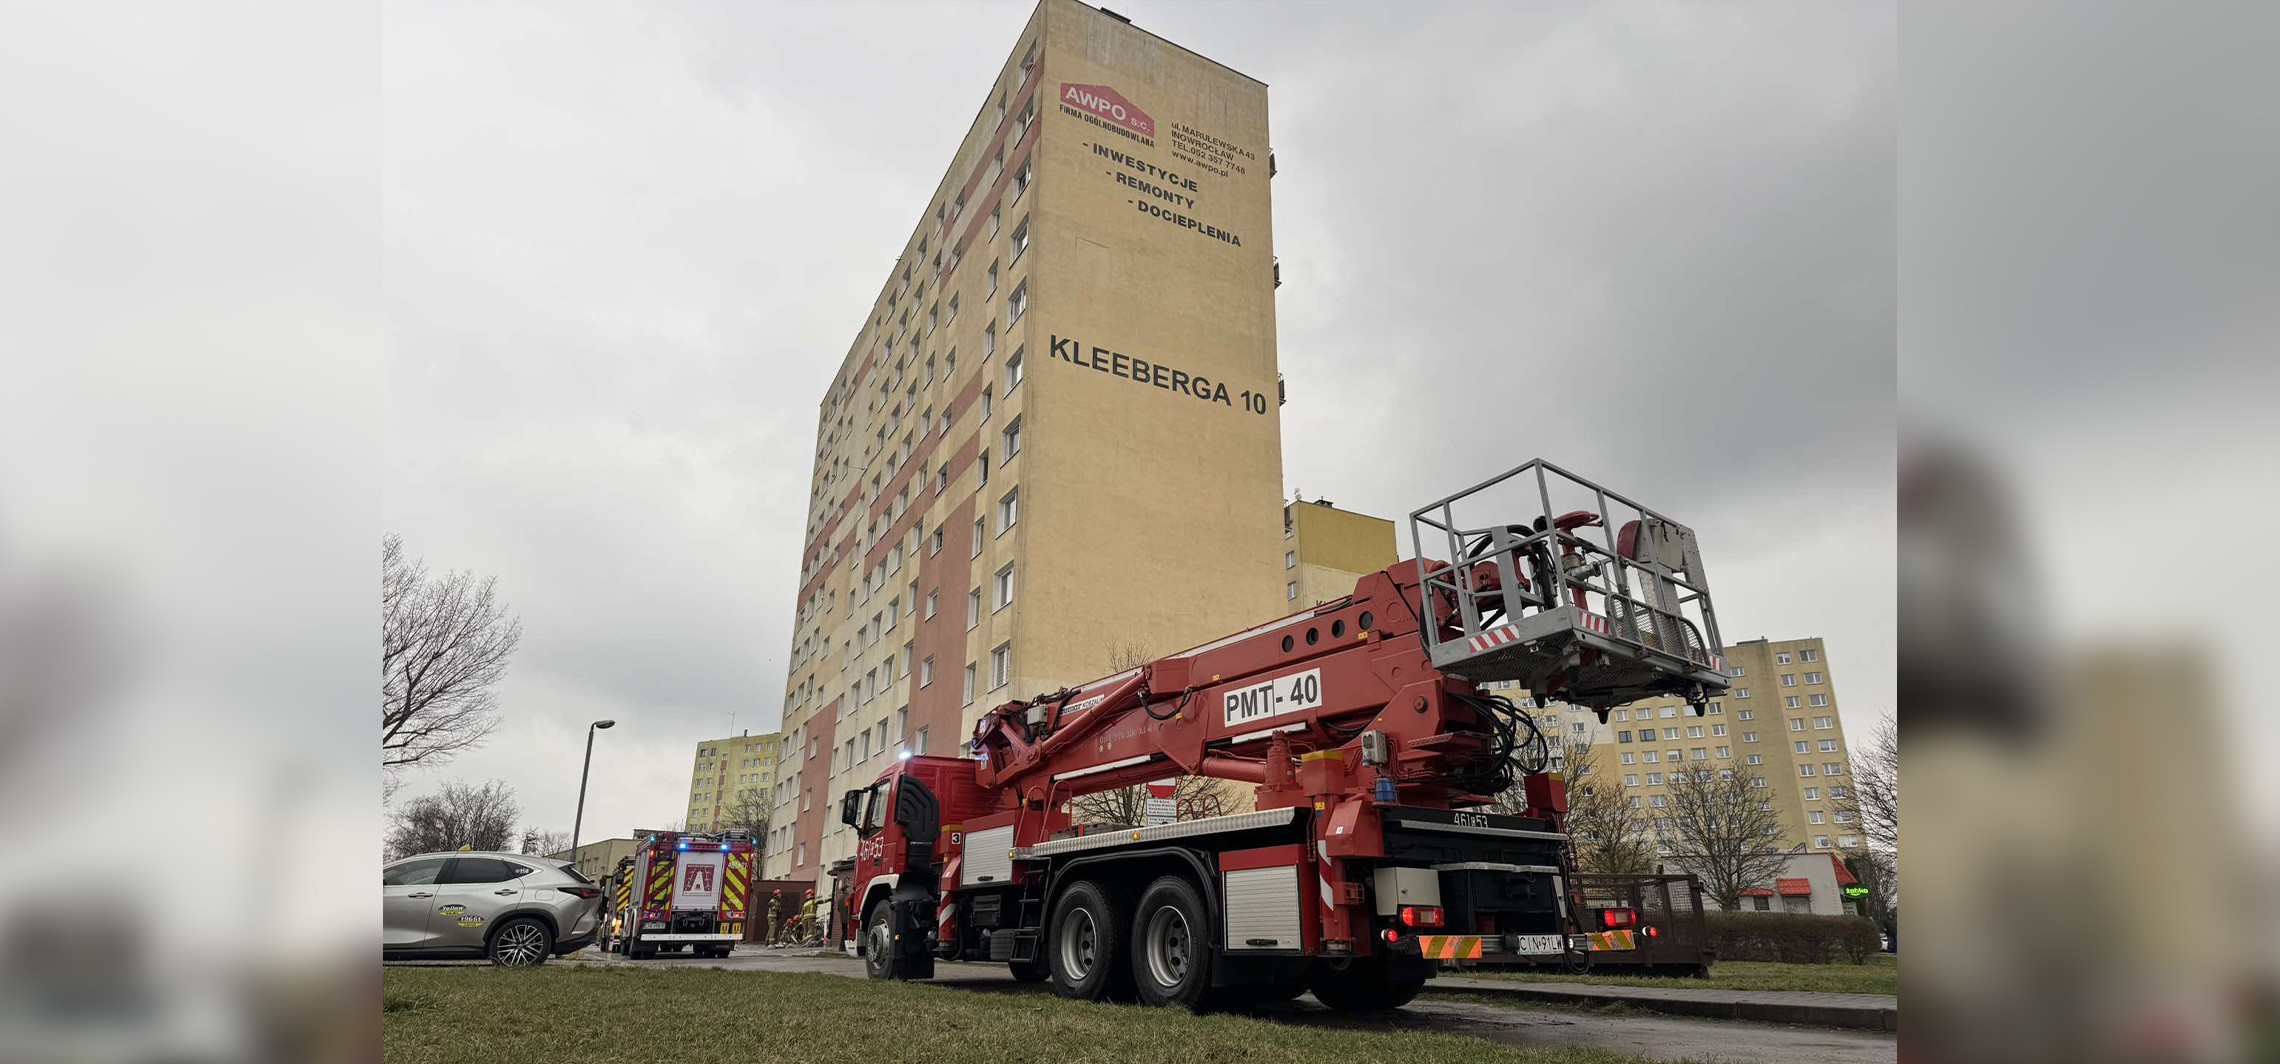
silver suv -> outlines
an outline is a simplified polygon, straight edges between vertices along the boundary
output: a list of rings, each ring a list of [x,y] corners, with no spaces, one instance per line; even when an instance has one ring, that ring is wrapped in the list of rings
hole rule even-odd
[[[383,959],[486,957],[499,966],[531,966],[584,947],[596,937],[601,889],[566,864],[528,855],[486,852],[420,854],[388,865],[383,870]]]

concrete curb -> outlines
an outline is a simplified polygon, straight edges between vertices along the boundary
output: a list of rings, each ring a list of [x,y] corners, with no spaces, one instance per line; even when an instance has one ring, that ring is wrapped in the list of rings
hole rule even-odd
[[[1899,1030],[1897,1000],[1886,996],[1784,992],[1758,994],[1736,991],[1688,991],[1635,987],[1513,982],[1495,980],[1438,978],[1425,983],[1427,993],[1463,993],[1565,1005],[1596,1005],[1619,1004],[1663,1014],[1892,1032]]]

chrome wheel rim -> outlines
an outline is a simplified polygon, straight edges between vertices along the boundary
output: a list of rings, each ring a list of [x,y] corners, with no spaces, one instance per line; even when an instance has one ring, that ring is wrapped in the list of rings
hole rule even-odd
[[[1081,981],[1089,974],[1097,960],[1098,954],[1097,930],[1090,911],[1081,907],[1070,910],[1066,918],[1061,936],[1060,960],[1063,973],[1073,981]]]
[[[536,926],[525,923],[511,926],[502,931],[496,944],[496,952],[500,959],[510,965],[518,966],[534,964],[542,957],[544,948],[543,933]]]
[[[1166,905],[1150,916],[1145,933],[1147,963],[1150,974],[1157,984],[1166,988],[1178,987],[1185,979],[1190,969],[1194,948],[1191,930],[1183,914],[1175,907]]]
[[[874,918],[869,933],[869,952],[872,963],[883,968],[887,962],[888,953],[891,947],[891,939],[886,921],[881,918]]]

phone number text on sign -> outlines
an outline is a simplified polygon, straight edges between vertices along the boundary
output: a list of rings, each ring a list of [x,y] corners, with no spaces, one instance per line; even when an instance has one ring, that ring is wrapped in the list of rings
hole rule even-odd
[[[1275,678],[1244,688],[1227,692],[1222,697],[1224,720],[1227,725],[1236,726],[1282,714],[1316,708],[1322,704],[1320,669],[1310,669]]]

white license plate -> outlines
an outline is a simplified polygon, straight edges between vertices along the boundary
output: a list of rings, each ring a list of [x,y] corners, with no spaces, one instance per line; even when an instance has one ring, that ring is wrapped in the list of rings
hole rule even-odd
[[[1563,953],[1562,936],[1554,934],[1548,935],[1527,935],[1517,936],[1513,953],[1520,955],[1547,955]]]
[[[646,921],[641,924],[642,930],[662,930],[667,926],[665,922],[661,921]]]

